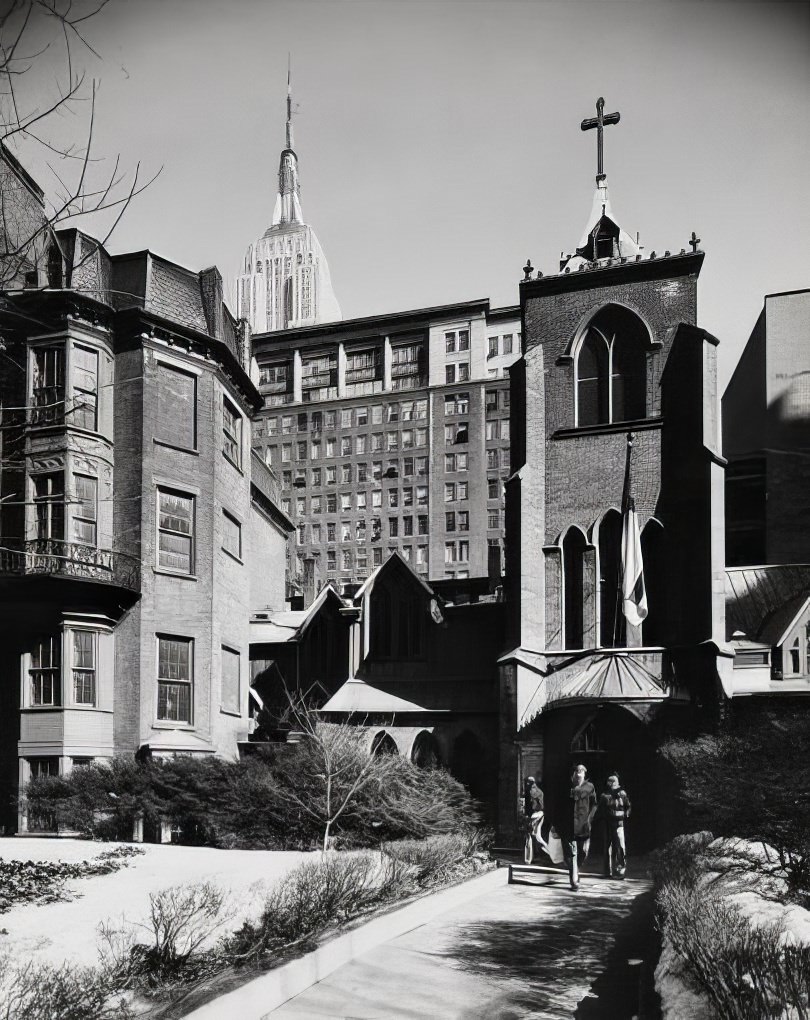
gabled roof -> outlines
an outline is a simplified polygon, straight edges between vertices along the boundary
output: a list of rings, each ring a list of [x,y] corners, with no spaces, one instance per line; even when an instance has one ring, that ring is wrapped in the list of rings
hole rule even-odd
[[[775,645],[782,642],[810,601],[810,565],[785,564],[726,569],[726,628],[727,636],[740,632],[750,639]]]
[[[250,644],[273,644],[301,641],[307,630],[328,599],[335,599],[341,608],[344,604],[331,583],[327,583],[308,609],[291,611],[276,611],[268,610],[266,614],[268,619],[257,619],[258,613],[254,613],[250,621]]]
[[[369,594],[377,580],[387,571],[398,569],[396,563],[407,571],[414,580],[425,592],[429,597],[442,601],[427,582],[417,574],[406,560],[395,549],[388,558],[369,575],[355,594],[354,598],[355,604],[360,604],[364,596]]]

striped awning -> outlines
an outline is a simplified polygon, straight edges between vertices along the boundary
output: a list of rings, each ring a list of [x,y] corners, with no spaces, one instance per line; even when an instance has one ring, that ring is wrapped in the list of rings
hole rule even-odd
[[[669,696],[668,688],[663,679],[663,656],[652,657],[645,655],[646,663],[629,651],[607,651],[584,656],[543,677],[538,677],[537,688],[528,703],[520,721],[520,726],[525,726],[544,710],[568,703],[599,703],[606,702],[623,703],[661,701]]]

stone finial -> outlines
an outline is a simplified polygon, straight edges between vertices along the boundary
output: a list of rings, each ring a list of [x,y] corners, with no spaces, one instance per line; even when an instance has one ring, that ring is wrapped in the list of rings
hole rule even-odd
[[[530,278],[534,267],[532,265],[530,259],[527,259],[527,264],[523,267],[524,277],[524,281],[528,281]]]
[[[697,237],[695,231],[692,231],[690,240],[688,242],[692,248],[694,254],[697,250],[697,246],[701,243],[701,238]]]

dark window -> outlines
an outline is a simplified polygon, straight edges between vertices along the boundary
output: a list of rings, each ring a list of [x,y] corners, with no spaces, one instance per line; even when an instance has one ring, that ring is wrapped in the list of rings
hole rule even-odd
[[[80,428],[95,431],[97,427],[98,373],[98,351],[75,345],[72,350],[72,366],[73,408],[68,420],[70,424]]]
[[[622,526],[621,515],[615,510],[609,510],[604,516],[600,524],[599,529],[600,644],[604,647],[622,647],[625,642],[625,621],[620,593],[621,573],[621,546]]]
[[[577,426],[584,426],[641,419],[646,416],[646,352],[649,346],[649,335],[641,320],[630,310],[616,306],[607,306],[595,316],[588,328],[576,356],[577,404]]]
[[[580,649],[583,645],[584,629],[583,584],[585,539],[579,528],[571,528],[566,535],[563,545],[564,603],[564,629],[566,649]]]
[[[65,515],[64,492],[64,476],[62,472],[54,472],[46,474],[34,476],[34,500],[36,512],[37,530],[37,539],[64,541],[64,519]]]
[[[35,349],[34,356],[32,394],[32,423],[41,425],[62,422],[64,418],[64,347],[50,347]]]
[[[61,635],[57,634],[40,639],[32,649],[30,657],[29,680],[29,703],[33,706],[58,706],[60,702],[60,657]]]

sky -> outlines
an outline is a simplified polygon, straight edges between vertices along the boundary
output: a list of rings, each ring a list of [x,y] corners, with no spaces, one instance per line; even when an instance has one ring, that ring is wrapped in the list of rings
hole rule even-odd
[[[518,285],[527,256],[544,273],[557,271],[560,252],[576,247],[591,207],[596,167],[596,134],[579,130],[600,95],[622,121],[605,129],[605,163],[613,212],[620,224],[650,251],[681,250],[695,230],[706,253],[698,294],[698,323],[720,339],[720,386],[727,382],[767,294],[810,286],[810,220],[806,181],[810,157],[810,4],[554,0],[511,2],[348,0],[281,2],[261,0],[113,0],[83,27],[96,53],[73,51],[99,83],[92,142],[99,174],[119,153],[122,167],[160,176],[128,209],[107,246],[114,253],[145,248],[195,270],[217,264],[228,283],[236,279],[247,247],[271,222],[285,121],[287,60],[291,56],[302,206],[324,249],[344,319],[488,297],[494,307],[519,303]],[[62,60],[55,47],[38,58],[28,79],[44,91],[57,80]],[[84,130],[87,105],[49,127],[56,137],[70,138]],[[34,152],[17,151],[49,191],[53,182]],[[85,223],[98,237],[104,224]]]

